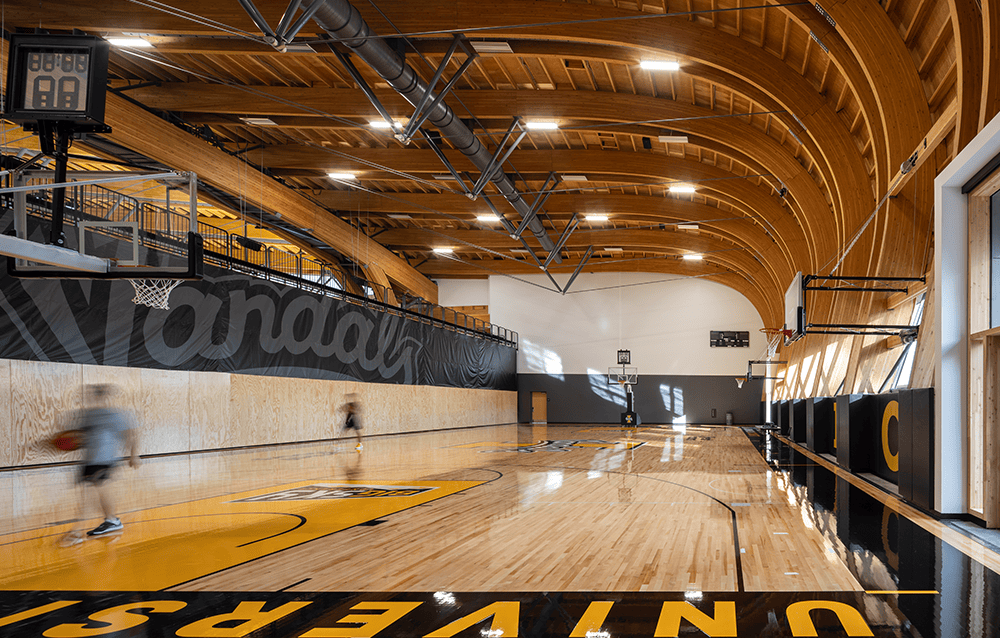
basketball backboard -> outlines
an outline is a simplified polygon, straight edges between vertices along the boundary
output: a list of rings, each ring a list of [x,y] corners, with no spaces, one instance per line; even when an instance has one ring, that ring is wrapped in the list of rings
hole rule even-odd
[[[66,187],[63,229],[65,248],[48,244],[46,232],[52,222],[53,176],[52,171],[26,170],[9,187],[0,189],[0,195],[10,195],[13,206],[0,219],[5,236],[0,239],[0,254],[8,256],[8,271],[13,277],[24,278],[152,279],[199,279],[202,271],[202,244],[197,225],[197,177],[193,174],[161,173],[113,173],[77,172],[68,174],[67,181],[74,182]],[[111,188],[124,180],[154,181],[166,186],[166,202],[141,201]],[[176,198],[177,191],[184,191],[183,197]],[[175,193],[175,201],[170,201],[170,192]]]
[[[638,368],[634,366],[613,366],[608,368],[608,381],[609,385],[635,385],[638,381]]]
[[[805,321],[806,315],[803,284],[803,272],[797,272],[785,293],[784,306],[784,314],[785,346],[803,337],[805,333]]]

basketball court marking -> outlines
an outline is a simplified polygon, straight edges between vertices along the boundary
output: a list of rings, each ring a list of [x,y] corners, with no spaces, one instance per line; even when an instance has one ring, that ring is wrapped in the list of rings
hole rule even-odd
[[[0,578],[0,590],[103,591],[156,591],[184,583],[410,508],[483,484],[487,481],[328,481],[304,481],[139,511],[127,519],[124,533],[91,539],[82,544],[62,549],[56,542],[69,527],[19,533],[0,537],[0,562],[6,566]]]

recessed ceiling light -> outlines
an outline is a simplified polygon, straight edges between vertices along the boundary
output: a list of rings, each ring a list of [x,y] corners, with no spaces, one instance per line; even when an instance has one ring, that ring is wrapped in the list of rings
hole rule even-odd
[[[110,37],[106,40],[113,46],[133,48],[147,48],[152,47],[152,44],[146,40],[140,37]]]
[[[387,214],[388,217],[394,219],[412,219],[412,216],[407,214],[395,214],[389,213],[391,214]]]
[[[623,248],[619,247],[606,247],[605,246],[604,251],[611,252],[623,252]]]
[[[478,53],[511,53],[513,52],[508,42],[504,41],[472,41],[471,44],[474,50]]]
[[[681,257],[685,260],[698,261],[703,260],[703,256],[700,254],[685,254]]]
[[[558,123],[551,121],[532,121],[526,123],[527,128],[531,129],[542,130],[554,130],[558,129]]]
[[[641,68],[648,70],[654,70],[677,71],[680,69],[679,63],[675,61],[655,60],[644,60],[640,62]]]
[[[700,225],[696,224],[677,224],[677,229],[684,230],[698,230]]]
[[[245,123],[250,125],[257,126],[277,126],[277,123],[270,119],[265,117],[240,117],[239,119]]]
[[[303,42],[301,43],[289,43],[284,46],[284,52],[303,53],[314,53],[317,51],[308,44]]]
[[[673,185],[668,188],[671,193],[695,193],[696,191],[695,187],[691,185]]]
[[[688,143],[689,139],[687,135],[664,135],[662,136],[658,136],[658,141],[662,143]]]
[[[353,180],[357,179],[356,175],[349,173],[331,172],[327,174],[329,178],[339,180]]]
[[[583,175],[561,175],[561,179],[564,181],[588,181],[587,176]]]
[[[434,247],[432,252],[439,254],[450,254],[454,252],[452,248],[448,247]]]
[[[369,127],[377,129],[388,129],[392,128],[389,122],[383,119],[373,120],[369,121]],[[395,126],[398,128],[402,126],[398,121],[394,121]]]
[[[609,220],[608,215],[594,214],[592,215],[586,215],[585,217],[586,221],[595,222],[604,222]]]
[[[496,215],[478,215],[477,220],[481,222],[497,222],[501,219]]]

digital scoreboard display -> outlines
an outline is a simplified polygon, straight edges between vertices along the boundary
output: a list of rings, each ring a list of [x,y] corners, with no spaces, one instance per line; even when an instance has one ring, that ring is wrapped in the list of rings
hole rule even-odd
[[[25,58],[24,97],[22,106],[25,110],[84,112],[87,106],[87,91],[91,57],[89,51],[78,51],[56,52],[41,50],[28,50],[24,52]]]
[[[42,121],[71,121],[81,125],[100,125],[104,119],[109,46],[103,39],[91,36],[62,36],[13,34],[11,38],[7,74],[7,91],[4,118],[27,126]]]

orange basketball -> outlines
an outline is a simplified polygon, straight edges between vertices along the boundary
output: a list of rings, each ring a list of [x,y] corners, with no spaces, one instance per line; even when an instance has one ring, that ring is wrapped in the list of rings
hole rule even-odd
[[[51,441],[54,447],[61,451],[74,451],[80,449],[82,442],[82,431],[78,430],[69,430],[58,433],[54,436]]]

